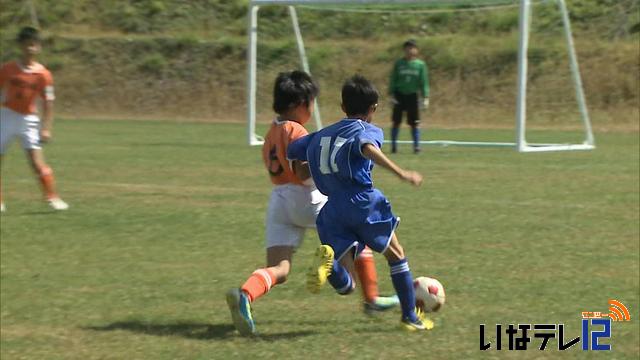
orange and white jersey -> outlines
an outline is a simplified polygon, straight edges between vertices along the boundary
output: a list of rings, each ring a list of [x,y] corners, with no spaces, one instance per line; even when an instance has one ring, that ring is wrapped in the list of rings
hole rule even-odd
[[[299,123],[292,121],[282,121],[275,119],[267,133],[263,147],[263,159],[271,180],[274,185],[269,202],[266,219],[266,247],[283,246],[299,247],[304,238],[305,228],[315,228],[315,219],[328,199],[312,185],[305,185],[299,177],[293,173],[286,155],[289,144],[295,140],[308,134],[307,130]]]
[[[308,134],[304,126],[294,121],[282,121],[276,118],[273,122],[265,138],[262,150],[263,160],[269,174],[271,180],[274,185],[292,184],[303,185],[303,181],[296,175],[292,171],[286,156],[288,145],[295,140]]]
[[[0,88],[2,92],[2,106],[22,114],[33,114],[37,113],[36,99],[41,98],[45,100],[54,100],[53,79],[51,74],[41,63],[36,63],[27,68],[15,61],[5,64],[0,67]]]

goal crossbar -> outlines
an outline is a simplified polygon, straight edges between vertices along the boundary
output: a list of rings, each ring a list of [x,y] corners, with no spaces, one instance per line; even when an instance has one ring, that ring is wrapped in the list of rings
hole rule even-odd
[[[414,4],[425,3],[425,0],[252,0],[249,6],[270,5],[346,5],[344,4],[353,5],[382,4]]]
[[[425,145],[456,146],[490,146],[515,148],[518,152],[534,152],[588,150],[595,149],[595,143],[585,97],[574,45],[568,11],[564,0],[554,0],[557,4],[562,20],[564,34],[575,93],[585,136],[584,142],[579,144],[528,143],[526,139],[527,84],[528,78],[528,50],[530,34],[531,12],[532,0],[518,0],[519,6],[518,78],[515,121],[515,142],[483,142],[442,140],[420,141]],[[248,73],[247,96],[248,110],[247,114],[248,122],[248,141],[250,145],[262,145],[263,139],[255,132],[256,116],[256,99],[257,87],[256,83],[257,63],[258,13],[260,6],[271,5],[288,6],[302,67],[306,72],[311,73],[309,67],[295,9],[295,5],[312,5],[316,6],[331,5],[405,4],[424,4],[428,2],[423,0],[251,0],[249,7],[248,36],[249,47],[247,53]],[[319,107],[316,101],[314,116],[317,128],[322,127],[319,111]],[[495,1],[497,5],[506,1]],[[398,143],[412,143],[406,140]]]

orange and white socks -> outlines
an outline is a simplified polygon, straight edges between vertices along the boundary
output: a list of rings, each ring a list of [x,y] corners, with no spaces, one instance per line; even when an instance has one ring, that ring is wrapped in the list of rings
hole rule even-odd
[[[242,286],[241,290],[246,293],[251,303],[268,292],[271,288],[277,284],[277,279],[273,271],[267,268],[264,268],[255,270]]]
[[[366,302],[373,303],[379,295],[377,273],[373,256],[373,252],[370,248],[366,247],[358,256],[355,261],[355,269],[357,274],[364,298]],[[242,286],[241,289],[248,297],[251,302],[264,295],[273,287],[278,283],[275,274],[268,268],[262,268],[254,271]]]
[[[43,166],[39,171],[39,180],[42,186],[43,191],[47,200],[53,199],[59,197],[55,191],[55,183],[52,169],[48,166]]]
[[[357,274],[364,298],[366,302],[373,303],[379,294],[378,289],[377,273],[371,248],[365,247],[365,249],[359,254],[355,260],[355,269]]]

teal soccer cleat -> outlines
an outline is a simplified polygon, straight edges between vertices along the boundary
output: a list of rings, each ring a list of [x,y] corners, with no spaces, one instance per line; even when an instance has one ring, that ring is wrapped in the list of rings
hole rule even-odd
[[[226,299],[231,315],[235,327],[242,336],[250,336],[256,334],[255,324],[252,317],[250,303],[246,294],[239,289],[235,288],[228,291],[226,295]]]
[[[364,302],[364,310],[365,314],[370,315],[374,315],[379,312],[383,312],[395,307],[399,305],[399,300],[396,294],[392,296],[379,296],[375,298],[373,302]]]

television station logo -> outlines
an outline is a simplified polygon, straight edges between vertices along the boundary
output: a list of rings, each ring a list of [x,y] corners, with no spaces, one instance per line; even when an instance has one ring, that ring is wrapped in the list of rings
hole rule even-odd
[[[628,309],[621,301],[611,299],[609,303],[609,313],[594,311],[585,311],[581,312],[582,322],[581,336],[573,338],[566,336],[564,324],[511,324],[505,325],[496,323],[495,336],[492,340],[489,335],[485,335],[485,324],[480,324],[480,350],[486,351],[491,349],[500,350],[529,350],[532,339],[536,339],[535,343],[539,343],[538,351],[550,349],[549,344],[555,340],[558,351],[564,351],[581,342],[582,351],[611,351],[611,344],[604,339],[612,339],[612,322],[630,321],[631,317]],[[506,336],[506,345],[502,340],[503,331]]]
[[[593,312],[588,311],[582,312],[582,319],[593,319],[604,318],[608,317],[614,321],[630,321],[630,314],[626,306],[617,300],[609,300],[609,313]]]

